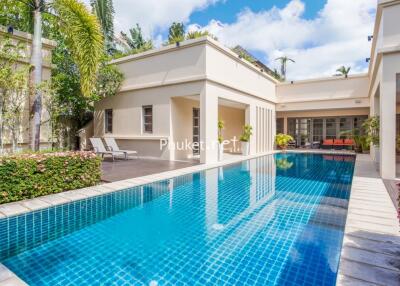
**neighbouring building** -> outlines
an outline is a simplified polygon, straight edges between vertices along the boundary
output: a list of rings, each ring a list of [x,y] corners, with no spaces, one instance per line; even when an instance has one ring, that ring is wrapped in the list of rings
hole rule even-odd
[[[16,43],[20,43],[24,46],[23,53],[24,53],[21,57],[18,64],[23,65],[30,65],[29,59],[31,54],[32,36],[31,34],[15,30],[9,31],[7,27],[0,26],[0,41],[7,37]],[[51,76],[51,68],[52,70],[51,58],[52,50],[56,47],[56,42],[42,38],[42,52],[43,60],[42,73],[43,81],[49,80]],[[20,127],[18,144],[20,148],[27,148],[29,144],[29,109],[31,104],[30,102],[29,95],[24,102],[24,110]],[[51,146],[51,131],[48,113],[44,105],[42,112],[42,121],[40,137],[41,148],[47,148]],[[3,136],[4,148],[6,150],[11,148],[11,136],[9,131],[5,128]]]
[[[115,96],[95,103],[94,136],[116,138],[121,148],[137,150],[141,156],[175,160],[184,160],[198,156],[203,164],[217,161],[218,148],[213,144],[200,150],[178,150],[159,143],[168,141],[171,145],[185,141],[210,143],[217,141],[218,135],[217,123],[219,118],[225,122],[224,139],[240,138],[244,124],[253,126],[253,135],[250,141],[250,154],[256,154],[273,150],[276,131],[293,135],[299,147],[309,142],[340,138],[344,131],[361,127],[362,122],[370,116],[376,115],[380,116],[380,146],[371,148],[371,156],[376,159],[382,177],[386,179],[396,178],[397,164],[396,147],[400,126],[400,27],[397,22],[400,17],[400,0],[379,0],[368,73],[346,77],[335,77],[280,83],[263,69],[249,63],[232,51],[209,37],[200,38],[121,58],[113,61],[126,76],[120,92]],[[233,143],[225,146],[225,152],[235,152]]]

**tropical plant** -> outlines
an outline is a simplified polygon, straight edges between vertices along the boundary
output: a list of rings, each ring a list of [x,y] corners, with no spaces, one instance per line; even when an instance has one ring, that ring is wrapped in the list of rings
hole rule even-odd
[[[225,125],[224,121],[220,120],[218,120],[218,141],[220,145],[223,141],[222,130],[224,129]]]
[[[351,67],[348,67],[342,66],[336,70],[339,73],[337,74],[335,75],[337,76],[345,76],[347,78],[351,69]]]
[[[296,63],[295,62],[293,59],[286,57],[288,56],[283,56],[275,59],[276,60],[280,61],[281,67],[281,77],[283,80],[287,80],[286,79],[287,63],[290,62]]]
[[[293,137],[287,134],[284,134],[280,133],[276,135],[275,140],[277,146],[283,150],[286,150],[289,143],[290,142],[294,140]]]
[[[368,143],[376,146],[379,146],[379,132],[380,126],[379,117],[377,116],[373,116],[364,121],[362,126],[364,129],[367,135],[367,140],[370,142]]]
[[[53,19],[53,24],[65,40],[65,43],[71,56],[77,67],[80,77],[80,87],[83,95],[88,96],[91,94],[96,82],[96,75],[99,67],[99,63],[103,53],[103,36],[97,18],[87,10],[86,6],[77,0],[53,0],[49,1],[41,0],[28,0],[24,1],[14,0],[10,3],[25,3],[29,13],[32,17],[33,35],[30,64],[32,65],[30,79],[33,103],[31,109],[32,114],[30,117],[30,148],[34,150],[39,150],[42,106],[42,94],[40,88],[35,88],[42,83],[42,69],[43,61],[42,54],[43,14],[52,15]]]
[[[214,39],[214,40],[218,40],[218,38],[211,34],[207,31],[206,30],[204,31],[197,30],[197,31],[188,32],[186,36],[186,39],[196,39],[202,37],[208,36]]]
[[[238,53],[239,57],[247,61],[252,64],[256,61],[255,59],[248,54],[242,51],[238,51]]]
[[[273,73],[272,71],[272,76],[276,79],[280,81],[284,80],[282,78],[282,77],[277,70],[278,69],[274,69]]]
[[[153,42],[150,40],[145,40],[142,33],[141,27],[137,24],[136,23],[136,27],[129,29],[129,34],[123,33],[125,32],[120,32],[120,36],[117,39],[117,40],[119,44],[123,49],[125,54],[133,54],[146,51],[152,49],[153,49]]]
[[[114,35],[114,25],[113,21],[114,17],[114,13],[115,13],[112,0],[91,0],[90,3],[92,7],[93,14],[97,16],[99,22],[102,30],[105,43],[105,47],[108,54],[112,54],[115,52]]]
[[[178,23],[174,22],[170,27],[169,29],[168,40],[167,44],[173,44],[175,43],[184,41],[185,37],[185,28],[183,23]]]
[[[249,142],[251,136],[253,135],[252,130],[253,129],[251,125],[246,124],[246,125],[243,126],[243,132],[241,136],[240,137],[240,141],[245,142]]]

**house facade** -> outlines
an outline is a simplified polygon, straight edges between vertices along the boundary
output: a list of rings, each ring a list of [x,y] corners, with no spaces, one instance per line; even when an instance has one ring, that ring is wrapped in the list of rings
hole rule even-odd
[[[379,0],[368,73],[346,77],[334,77],[281,83],[260,68],[253,65],[213,39],[205,37],[118,59],[113,61],[125,75],[125,80],[120,91],[116,96],[104,99],[95,104],[94,136],[116,138],[121,148],[137,150],[141,156],[175,160],[185,160],[198,157],[203,164],[218,161],[218,120],[224,121],[223,138],[229,140],[224,147],[225,152],[239,152],[242,144],[231,139],[239,139],[245,124],[252,125],[253,135],[250,140],[250,155],[272,151],[275,134],[281,132],[293,135],[299,147],[309,142],[340,138],[345,131],[359,129],[366,118],[377,115],[380,119],[380,145],[371,147],[371,155],[375,158],[382,177],[386,179],[396,178],[396,148],[399,131],[400,93],[400,27],[397,22],[400,15],[400,0]],[[202,148],[187,148],[182,143],[203,143]]]

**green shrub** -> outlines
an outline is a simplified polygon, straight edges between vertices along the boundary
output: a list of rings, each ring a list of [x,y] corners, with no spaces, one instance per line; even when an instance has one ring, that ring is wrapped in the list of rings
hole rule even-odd
[[[101,174],[101,159],[91,152],[55,152],[51,153],[30,153],[7,156],[0,157],[0,204],[10,202],[37,197],[44,195],[58,193],[64,191],[87,187],[95,185],[100,182]]]
[[[276,145],[283,150],[286,150],[288,146],[289,143],[295,139],[292,136],[285,134],[280,133],[276,135],[275,140]]]

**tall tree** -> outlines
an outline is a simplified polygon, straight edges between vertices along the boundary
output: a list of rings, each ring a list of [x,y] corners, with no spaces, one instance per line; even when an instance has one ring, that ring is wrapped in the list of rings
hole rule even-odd
[[[183,23],[177,23],[175,22],[170,26],[169,31],[168,40],[168,44],[173,44],[177,42],[181,42],[185,40],[185,28]]]
[[[288,56],[283,56],[275,59],[276,60],[280,61],[281,67],[281,76],[283,80],[287,80],[286,79],[287,63],[290,62],[296,63],[295,62],[293,59],[286,57]]]
[[[351,67],[348,67],[342,66],[336,70],[339,73],[337,74],[335,75],[337,76],[345,76],[347,78],[351,69]]]
[[[100,25],[102,29],[105,42],[105,47],[108,54],[112,54],[115,50],[114,37],[114,25],[113,21],[115,12],[113,5],[113,0],[91,0],[90,3],[92,7],[94,13],[97,17],[99,21]]]
[[[43,32],[42,19],[43,13],[50,14],[55,18],[54,24],[63,36],[69,51],[73,59],[77,66],[80,76],[80,86],[83,94],[89,96],[94,87],[100,60],[103,54],[103,36],[97,18],[87,10],[86,6],[77,0],[54,0],[50,1],[42,0],[12,0],[19,4],[22,3],[26,5],[33,16],[33,35],[30,64],[31,64],[30,84],[31,96],[33,100],[30,119],[30,148],[38,151],[40,143],[40,130],[42,107],[42,95],[41,91],[38,87],[42,81],[42,67],[43,63],[42,52],[42,36]]]

